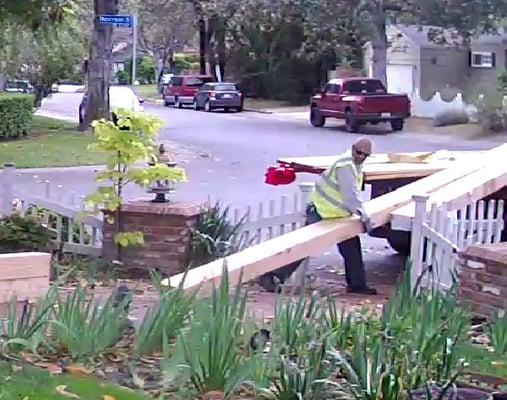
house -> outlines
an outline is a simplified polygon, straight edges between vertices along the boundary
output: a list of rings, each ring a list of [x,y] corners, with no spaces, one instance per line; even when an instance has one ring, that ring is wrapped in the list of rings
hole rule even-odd
[[[471,43],[470,60],[469,58],[471,72],[469,86],[474,86],[475,90],[479,91],[482,89],[486,90],[493,87],[496,88],[498,76],[503,70],[507,70],[507,29],[503,28],[498,35],[484,35],[472,39]]]
[[[389,92],[398,93],[413,93],[417,88],[424,99],[430,97],[433,93],[445,87],[459,87],[463,81],[463,76],[467,76],[469,55],[468,49],[460,44],[450,32],[445,33],[446,41],[453,44],[439,44],[429,39],[428,34],[431,29],[439,29],[431,26],[418,27],[420,26],[391,25],[386,28],[388,40],[387,65],[387,84]],[[370,43],[365,46],[365,64],[371,72],[371,57],[372,51]]]
[[[502,30],[501,34],[482,36],[472,39],[470,45],[465,46],[463,41],[455,34],[450,31],[443,32],[444,42],[431,40],[427,34],[440,28],[428,26],[421,27],[417,26],[392,25],[387,27],[387,35],[389,44],[387,58],[387,83],[389,91],[395,93],[412,93],[417,90],[423,99],[428,99],[436,92],[445,89],[452,89],[455,93],[460,92],[471,93],[485,88],[496,87],[498,73],[506,67],[507,51],[507,38],[506,31]],[[364,57],[365,65],[369,68],[371,77],[371,44],[366,44]]]

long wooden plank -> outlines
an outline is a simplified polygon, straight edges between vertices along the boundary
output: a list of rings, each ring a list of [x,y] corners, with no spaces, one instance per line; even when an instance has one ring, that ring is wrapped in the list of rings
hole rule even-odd
[[[193,269],[189,271],[183,284],[184,273],[169,277],[169,286],[175,287],[181,284],[186,291],[193,292],[200,286],[201,294],[209,293],[214,284],[218,283],[220,279],[224,262],[227,263],[231,285],[237,285],[242,270],[245,280],[250,280],[287,264],[318,253],[334,244],[345,240],[364,232],[363,227],[356,216],[337,221],[329,220],[310,225],[261,243],[227,257]],[[481,160],[473,163],[462,161],[447,169],[430,176],[421,179],[387,194],[371,200],[364,204],[366,210],[371,217],[373,226],[377,227],[385,224],[389,221],[391,212],[410,202],[414,194],[430,193],[480,169],[489,162],[494,162],[496,157],[507,155],[507,144],[489,150]]]
[[[504,162],[486,167],[460,179],[455,181],[431,194],[427,202],[427,211],[431,209],[432,204],[439,205],[445,203],[449,203],[449,211],[456,210],[464,207],[468,204],[478,201],[498,191],[507,186],[507,163]],[[404,230],[410,230],[413,219],[415,215],[415,203],[412,202],[392,212],[391,225],[393,229]]]

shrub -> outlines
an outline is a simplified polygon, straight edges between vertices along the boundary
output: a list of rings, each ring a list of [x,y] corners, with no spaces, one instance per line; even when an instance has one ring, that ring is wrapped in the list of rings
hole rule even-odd
[[[447,111],[443,111],[438,113],[434,118],[433,125],[436,127],[450,126],[453,125],[465,124],[469,122],[469,117],[465,110],[449,110]]]
[[[222,208],[221,203],[217,202],[213,205],[207,205],[202,209],[197,226],[192,233],[191,260],[197,266],[234,253],[249,245],[245,241],[245,236],[241,234],[240,228],[246,216],[236,223],[232,223],[229,214],[229,207]]]
[[[79,286],[73,294],[66,298],[59,297],[56,305],[53,326],[58,343],[71,354],[73,358],[78,359],[83,357],[96,355],[114,345],[121,339],[127,320],[126,304],[131,300],[126,297],[120,304],[116,304],[116,293],[112,293],[102,307],[97,303],[92,296],[88,296],[87,290]]]
[[[46,227],[42,225],[40,219],[34,216],[29,216],[23,217],[18,214],[3,217],[0,221],[0,252],[21,251],[36,251],[47,250],[51,240],[50,234]]]
[[[475,104],[478,111],[478,118],[485,131],[500,132],[507,129],[507,102],[502,92],[497,92],[479,96]]]
[[[16,138],[22,135],[26,135],[28,132],[30,123],[32,119],[33,113],[34,98],[30,95],[8,94],[0,94],[0,139]]]

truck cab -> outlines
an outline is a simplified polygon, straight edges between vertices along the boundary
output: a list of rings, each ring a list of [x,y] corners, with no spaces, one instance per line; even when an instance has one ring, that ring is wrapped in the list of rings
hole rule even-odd
[[[360,126],[369,123],[376,124],[389,121],[394,131],[402,131],[404,126],[404,120],[410,116],[410,101],[407,95],[389,94],[380,80],[369,78],[346,78],[330,80],[323,90],[313,96],[311,100],[310,111],[310,122],[315,128],[324,126],[327,118],[344,119],[347,132],[355,133],[359,130]]]

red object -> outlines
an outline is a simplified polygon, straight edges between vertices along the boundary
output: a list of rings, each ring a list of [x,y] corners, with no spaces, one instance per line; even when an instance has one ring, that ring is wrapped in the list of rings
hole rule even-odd
[[[180,105],[185,104],[193,104],[195,96],[201,87],[206,83],[214,82],[215,80],[213,76],[201,75],[176,75],[171,77],[170,82],[164,89],[164,102],[166,106],[178,104]]]
[[[265,183],[272,185],[285,185],[294,182],[296,178],[296,174],[294,168],[286,167],[283,166],[279,167],[269,167],[266,172],[265,177]]]
[[[391,122],[393,130],[402,130],[404,121],[411,113],[411,104],[407,95],[395,94],[389,94],[380,80],[369,78],[345,78],[330,80],[324,91],[313,96],[311,100],[311,122],[316,128],[324,125],[326,118],[346,119],[347,125],[347,130],[356,132],[361,125],[368,123]]]

